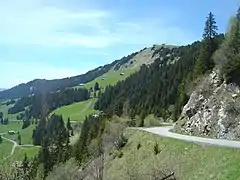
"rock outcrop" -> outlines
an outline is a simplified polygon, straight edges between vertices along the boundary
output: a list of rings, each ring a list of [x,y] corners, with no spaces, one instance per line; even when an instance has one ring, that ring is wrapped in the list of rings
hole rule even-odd
[[[187,134],[201,136],[209,136],[214,138],[227,139],[240,139],[240,87],[233,84],[227,84],[221,81],[222,80],[215,69],[209,76],[205,78],[191,95],[189,101],[184,107],[180,118],[174,127],[174,131]]]

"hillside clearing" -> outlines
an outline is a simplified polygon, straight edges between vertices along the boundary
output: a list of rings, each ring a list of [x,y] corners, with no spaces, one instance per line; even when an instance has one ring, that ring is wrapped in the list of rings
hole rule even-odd
[[[90,99],[85,101],[84,101],[77,103],[76,103],[66,106],[61,107],[55,110],[50,114],[53,114],[62,115],[64,120],[66,121],[69,117],[71,120],[72,121],[82,121],[86,118],[84,117],[93,113],[98,113],[96,112],[98,111],[94,110],[94,105],[97,99]]]
[[[117,83],[119,81],[125,80],[126,78],[135,72],[139,70],[139,67],[135,67],[137,68],[125,68],[121,70],[111,70],[103,75],[96,78],[92,81],[87,83],[83,86],[76,86],[73,88],[81,88],[83,87],[89,89],[90,87],[94,87],[95,83],[98,82],[101,88],[105,88],[108,85],[113,85]],[[122,76],[121,73],[124,73]]]
[[[18,114],[19,114],[21,113],[13,114],[8,114],[8,109],[14,105],[8,105],[10,106],[4,105],[0,105],[0,112],[2,112],[4,117],[8,118],[10,120],[16,120]]]

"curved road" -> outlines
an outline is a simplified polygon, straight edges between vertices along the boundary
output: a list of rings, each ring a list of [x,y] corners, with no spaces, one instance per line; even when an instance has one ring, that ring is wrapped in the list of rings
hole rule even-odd
[[[160,135],[158,136],[168,137],[185,141],[198,143],[208,145],[213,145],[226,147],[235,148],[240,148],[240,141],[236,141],[221,139],[215,139],[199,137],[194,136],[184,135],[170,132],[168,131],[174,127],[172,126],[164,126],[166,127],[161,127],[143,128],[136,128],[140,130],[141,130],[155,134]]]

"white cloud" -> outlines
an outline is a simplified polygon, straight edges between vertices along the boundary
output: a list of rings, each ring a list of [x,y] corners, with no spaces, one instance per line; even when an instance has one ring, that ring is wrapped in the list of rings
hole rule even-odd
[[[9,62],[3,61],[5,62],[1,62],[1,66],[5,67],[1,70],[1,74],[4,74],[5,77],[1,77],[0,83],[0,87],[7,88],[9,88],[21,83],[25,83],[34,79],[57,79],[62,78],[69,77],[85,73],[89,69],[79,69],[79,70],[67,68],[62,68],[54,66],[52,66],[48,64],[39,63],[21,62]]]
[[[1,26],[0,31],[0,44],[15,45],[29,44],[47,46],[83,46],[89,48],[103,48],[117,44],[145,44],[162,43],[167,41],[171,42],[178,41],[184,43],[189,40],[189,34],[185,34],[178,28],[164,24],[165,20],[152,18],[146,19],[142,19],[138,21],[129,21],[120,17],[109,11],[98,9],[87,9],[75,11],[67,8],[50,5],[46,5],[43,1],[37,0],[23,0],[21,1],[13,0],[7,1],[0,1],[0,22]]]
[[[45,6],[40,3],[33,3],[28,4],[29,0],[27,1],[20,1],[27,6],[22,6],[16,7],[16,1],[14,1],[13,6],[9,6],[9,4],[4,1],[0,1],[0,13],[1,11],[0,22],[1,26],[0,33],[0,43],[12,45],[13,44],[17,45],[26,44],[45,45],[49,46],[64,45],[64,43],[71,44],[69,43],[85,45],[85,43],[88,48],[93,42],[92,38],[90,37],[88,42],[88,36],[84,35],[81,31],[85,28],[91,28],[97,30],[99,24],[103,19],[108,18],[110,13],[105,11],[97,10],[87,10],[79,12],[70,11],[66,9],[62,9],[52,6]],[[72,30],[73,27],[78,27],[77,32],[79,36],[74,42],[68,32]],[[107,38],[103,44],[108,44]],[[96,39],[97,41],[100,39]]]

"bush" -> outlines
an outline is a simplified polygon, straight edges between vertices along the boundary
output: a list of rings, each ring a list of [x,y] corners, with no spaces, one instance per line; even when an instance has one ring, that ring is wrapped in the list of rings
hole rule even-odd
[[[154,148],[154,154],[156,155],[160,153],[161,151],[159,148],[158,143],[155,143]]]
[[[117,151],[116,153],[116,157],[121,158],[123,157],[123,152],[121,151]]]
[[[141,148],[141,144],[139,143],[137,146],[137,150],[139,150]]]
[[[121,150],[127,143],[128,139],[122,134],[115,144],[117,150]]]

